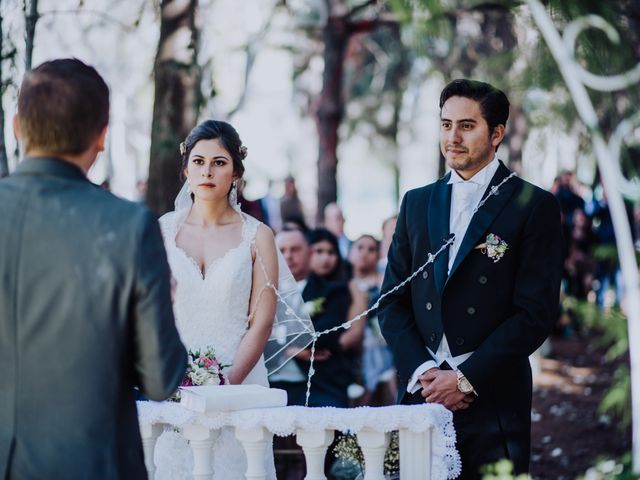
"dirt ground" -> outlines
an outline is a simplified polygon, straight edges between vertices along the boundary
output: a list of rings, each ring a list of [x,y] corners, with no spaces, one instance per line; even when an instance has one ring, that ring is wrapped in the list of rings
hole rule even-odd
[[[574,479],[582,475],[602,457],[617,458],[631,449],[631,430],[622,432],[611,419],[598,413],[598,405],[611,384],[615,366],[604,360],[604,350],[593,347],[595,335],[573,336],[568,339],[551,337],[551,353],[540,361],[540,372],[534,380],[532,423],[532,450],[531,473],[534,479],[559,480]]]

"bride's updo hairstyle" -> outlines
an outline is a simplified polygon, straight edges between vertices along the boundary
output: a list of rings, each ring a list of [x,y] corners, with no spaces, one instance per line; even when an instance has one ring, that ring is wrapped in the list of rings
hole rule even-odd
[[[196,143],[201,140],[219,140],[226,151],[230,154],[232,159],[234,172],[239,179],[243,176],[245,169],[243,162],[247,155],[247,149],[243,144],[235,128],[228,123],[223,121],[211,120],[206,120],[191,130],[185,141],[180,144],[180,151],[182,156],[181,175],[182,177],[188,165],[189,155]]]

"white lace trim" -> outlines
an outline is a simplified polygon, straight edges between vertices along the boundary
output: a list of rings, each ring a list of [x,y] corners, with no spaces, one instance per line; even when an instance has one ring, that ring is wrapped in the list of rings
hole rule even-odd
[[[459,455],[455,447],[456,441],[452,412],[437,404],[407,406],[401,405],[382,407],[364,407],[345,409],[331,407],[311,408],[295,406],[200,414],[187,410],[175,403],[138,402],[139,424],[146,425],[161,423],[180,427],[191,424],[200,424],[214,430],[227,426],[248,429],[262,427],[279,436],[292,435],[298,428],[309,431],[336,430],[346,433],[357,433],[365,428],[381,432],[388,432],[400,429],[407,429],[413,432],[423,432],[433,427],[432,444],[433,457],[432,476],[436,479],[454,479],[461,473],[461,463]]]

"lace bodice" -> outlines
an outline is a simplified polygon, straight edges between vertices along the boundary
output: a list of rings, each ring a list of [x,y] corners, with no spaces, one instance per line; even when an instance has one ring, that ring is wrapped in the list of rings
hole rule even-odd
[[[183,250],[176,245],[176,237],[188,214],[188,210],[168,213],[159,219],[171,270],[176,282],[174,309],[177,327],[183,342],[188,349],[194,350],[213,346],[216,356],[224,365],[232,363],[240,342],[247,330],[253,266],[252,249],[260,221],[242,213],[243,221],[241,242],[205,268],[204,277],[196,262]]]

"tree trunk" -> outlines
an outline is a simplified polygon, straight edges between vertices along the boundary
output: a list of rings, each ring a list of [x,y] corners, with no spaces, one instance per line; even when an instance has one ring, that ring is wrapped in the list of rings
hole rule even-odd
[[[32,57],[33,53],[35,32],[37,21],[39,20],[38,5],[38,0],[31,0],[28,13],[27,10],[26,0],[24,0],[23,7],[25,19],[25,70],[28,71],[32,69]]]
[[[344,108],[342,94],[344,57],[349,35],[346,18],[338,16],[329,17],[323,31],[324,51],[324,61],[323,84],[316,112],[317,127],[319,138],[317,209],[316,219],[319,223],[322,218],[322,213],[326,205],[337,200],[337,162],[338,130],[344,115]]]
[[[154,106],[152,124],[148,187],[146,199],[148,206],[159,215],[173,209],[173,202],[181,186],[180,171],[181,157],[179,151],[179,145],[195,125],[202,100],[200,89],[201,70],[197,64],[198,34],[195,24],[197,0],[161,0],[161,31],[154,68],[155,88]]]
[[[4,43],[3,30],[3,19],[0,15],[0,178],[7,176],[9,172],[8,163],[4,133],[4,121],[5,115],[3,103],[4,86],[4,82],[2,64],[3,59],[2,55]],[[2,6],[2,1],[0,0],[0,9]]]
[[[528,133],[528,129],[527,118],[520,105],[516,104],[511,104],[511,116],[508,121],[509,126],[504,142],[509,150],[509,156],[508,165],[510,169],[520,175],[522,172],[522,152]]]

